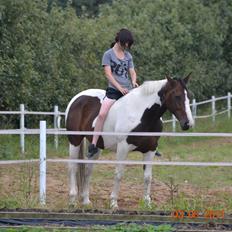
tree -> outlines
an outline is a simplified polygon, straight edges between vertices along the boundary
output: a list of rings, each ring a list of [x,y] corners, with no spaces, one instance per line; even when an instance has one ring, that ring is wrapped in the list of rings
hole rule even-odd
[[[93,17],[98,15],[99,11],[99,5],[104,4],[111,4],[113,0],[48,0],[48,11],[50,12],[52,8],[52,5],[57,5],[63,8],[65,8],[69,6],[70,4],[75,10],[77,15],[79,16],[84,15],[89,17]]]

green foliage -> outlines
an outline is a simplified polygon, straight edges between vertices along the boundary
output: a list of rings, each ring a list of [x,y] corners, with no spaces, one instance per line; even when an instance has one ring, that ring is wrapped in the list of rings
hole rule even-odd
[[[109,232],[144,232],[169,232],[173,231],[173,228],[169,225],[163,225],[155,226],[146,224],[142,225],[134,224],[135,223],[132,223],[128,224],[118,224],[118,225],[103,229],[102,230],[102,231]]]
[[[125,27],[131,29],[135,37],[136,42],[131,51],[133,55],[139,81],[161,79],[168,73],[174,76],[183,76],[193,71],[190,87],[199,101],[214,95],[224,95],[231,90],[232,82],[231,70],[232,66],[231,55],[232,51],[231,34],[232,5],[231,1],[219,1],[197,0],[190,1],[172,0],[130,0],[126,2],[122,0],[94,1],[95,0],[83,1],[49,0],[36,1],[24,0],[0,0],[0,110],[17,110],[20,103],[25,103],[27,109],[39,111],[51,111],[55,104],[60,105],[60,110],[64,111],[69,100],[80,91],[89,88],[105,88],[106,82],[101,66],[102,55],[114,39],[115,34],[120,28]],[[2,125],[7,121],[1,121]]]
[[[1,232],[44,232],[48,231],[57,232],[63,230],[61,231],[67,232],[76,231],[74,232],[90,231],[117,232],[170,232],[175,230],[169,225],[162,225],[158,226],[146,225],[128,224],[130,225],[124,224],[119,224],[119,225],[107,227],[101,227],[103,226],[96,227],[92,227],[88,229],[80,229],[76,228],[72,229],[59,228],[55,229],[37,228],[31,228],[33,227],[27,228],[28,227],[22,228],[13,229],[15,228],[4,229],[1,229]]]
[[[102,11],[102,15],[106,17],[110,14],[110,18],[118,22],[119,27],[125,26],[132,29],[136,37],[137,45],[133,48],[136,66],[140,80],[155,79],[160,79],[167,73],[178,76],[182,76],[192,71],[193,75],[191,83],[191,87],[197,98],[206,98],[213,94],[225,94],[226,86],[230,74],[224,70],[229,68],[223,57],[223,48],[222,44],[225,39],[227,29],[229,24],[220,18],[220,5],[216,6],[214,5],[209,7],[205,6],[199,1],[181,1],[177,0],[171,1],[127,1],[127,7],[122,7],[124,1],[120,0],[114,2],[113,7],[105,6]]]
[[[97,16],[99,12],[99,6],[100,4],[104,4],[106,3],[111,4],[113,0],[73,0],[72,1],[68,0],[48,0],[48,11],[50,11],[52,9],[53,5],[57,4],[59,6],[63,8],[65,8],[70,5],[75,9],[77,15],[79,16],[84,15],[90,17]]]

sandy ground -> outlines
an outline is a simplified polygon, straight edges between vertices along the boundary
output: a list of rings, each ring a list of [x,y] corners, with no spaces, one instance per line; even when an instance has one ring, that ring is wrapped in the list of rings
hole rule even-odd
[[[4,206],[6,207],[35,208],[39,207],[38,201],[39,191],[38,164],[29,165],[6,165],[1,167],[0,172],[0,208]],[[50,163],[47,166],[47,189],[46,208],[56,210],[69,209],[68,192],[68,169],[66,164]],[[109,198],[113,184],[113,178],[114,166],[96,166],[99,168],[94,170],[94,174],[97,174],[96,178],[93,177],[90,190],[90,198],[92,202],[92,207],[96,209],[109,209]],[[143,181],[141,177],[134,177],[134,175],[126,174],[125,178],[122,180],[119,198],[119,205],[120,209],[131,210],[135,210],[144,209],[141,201],[143,194]],[[221,193],[232,195],[232,187],[218,188],[206,190],[194,187],[187,183],[177,187],[178,191],[174,193],[174,199],[181,194],[190,199],[200,198],[205,202],[216,202],[218,205],[224,199],[217,199],[217,195]],[[171,201],[171,188],[159,180],[153,178],[151,189],[151,195],[155,208],[161,209]],[[81,207],[78,203],[77,208]],[[107,173],[106,177],[103,173]],[[11,203],[16,201],[18,203]]]

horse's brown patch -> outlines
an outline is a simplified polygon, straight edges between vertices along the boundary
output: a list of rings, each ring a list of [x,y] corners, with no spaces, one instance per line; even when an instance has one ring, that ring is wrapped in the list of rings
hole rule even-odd
[[[90,96],[82,95],[75,100],[71,106],[69,110],[68,116],[66,122],[66,129],[69,131],[93,131],[92,123],[97,116],[99,112],[101,105],[99,98]],[[92,135],[68,135],[68,138],[71,144],[76,146],[80,145],[81,141],[85,136],[91,143],[92,139]],[[98,142],[98,147],[103,148],[104,148],[104,145],[102,137],[100,135]]]
[[[143,114],[141,119],[141,123],[135,127],[132,131],[133,132],[161,132],[163,127],[162,126],[162,122],[160,119],[161,116],[166,109],[157,104],[155,104],[150,108],[145,110]],[[157,136],[128,136],[127,141],[128,144],[132,144],[136,146],[135,151],[139,151],[143,153],[145,153],[149,151],[155,151],[158,144],[158,141],[159,137]]]

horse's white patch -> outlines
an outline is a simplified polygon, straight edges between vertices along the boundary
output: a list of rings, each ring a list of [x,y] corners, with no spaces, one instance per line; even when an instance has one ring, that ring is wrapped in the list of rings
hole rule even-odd
[[[154,93],[158,93],[158,92],[167,82],[167,81],[165,78],[164,80],[154,81],[145,81],[141,87],[142,92],[146,95],[150,95]]]
[[[155,104],[155,103],[161,105],[160,97],[158,95],[159,90],[167,83],[167,80],[162,80],[160,81],[151,81],[147,82],[139,87],[134,89],[129,93],[122,98],[115,102],[111,108],[104,124],[103,131],[116,132],[130,132],[134,128],[141,122],[141,118],[145,110]],[[122,136],[103,136],[105,148],[109,148],[118,142],[124,140],[128,136]]]
[[[105,95],[105,90],[99,89],[88,89],[86,90],[81,92],[74,96],[69,103],[66,109],[65,114],[65,121],[66,123],[66,119],[70,108],[74,101],[79,97],[83,95],[97,97],[99,98],[101,103],[102,103],[103,99]]]
[[[185,95],[185,109],[187,117],[189,121],[189,126],[193,126],[194,125],[194,121],[192,115],[192,113],[190,107],[189,99],[187,95],[187,91],[186,90],[184,91]]]

